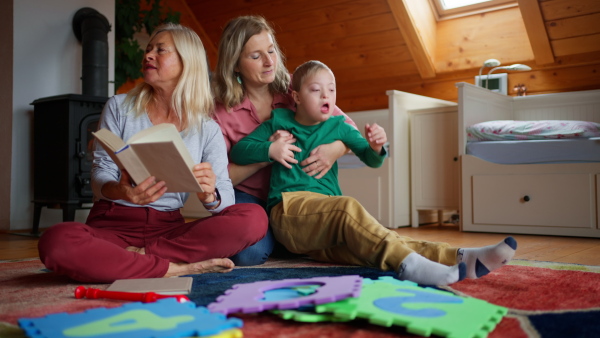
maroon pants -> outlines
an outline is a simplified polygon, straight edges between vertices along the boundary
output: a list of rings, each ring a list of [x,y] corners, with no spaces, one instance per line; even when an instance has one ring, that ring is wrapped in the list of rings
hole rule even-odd
[[[179,262],[192,263],[214,258],[223,258],[232,256],[262,239],[267,231],[268,220],[264,209],[256,204],[235,204],[212,216],[186,223],[178,210],[169,212],[160,211],[145,207],[129,207],[102,200],[94,204],[85,224],[76,222],[68,222],[57,224],[44,231],[38,243],[40,258],[47,268],[82,282],[110,283],[117,279],[164,277],[170,262]],[[145,247],[145,254],[139,254],[125,250],[127,246]]]

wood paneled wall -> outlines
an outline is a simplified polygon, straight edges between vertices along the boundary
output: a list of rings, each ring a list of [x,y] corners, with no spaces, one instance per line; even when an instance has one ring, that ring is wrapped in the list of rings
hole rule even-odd
[[[287,66],[290,71],[306,60],[317,59],[329,65],[335,73],[338,85],[338,104],[345,112],[386,108],[388,103],[385,90],[394,89],[452,101],[457,101],[456,82],[473,82],[484,60],[491,58],[499,59],[503,65],[522,63],[533,67],[531,72],[508,72],[509,96],[517,83],[525,84],[530,95],[535,94],[600,88],[600,0],[518,0],[522,7],[531,6],[541,14],[538,19],[516,7],[433,23],[430,16],[424,14],[423,0],[397,0],[401,10],[412,10],[414,29],[422,39],[422,50],[433,63],[433,76],[423,76],[423,61],[413,46],[406,42],[406,23],[399,18],[395,0],[324,0],[318,1],[292,0],[229,0],[224,2],[207,0],[163,0],[166,5],[182,13],[182,22],[196,30],[204,41],[211,65],[216,65],[216,48],[224,25],[235,16],[253,14],[262,15],[274,25],[278,42],[287,58]],[[532,48],[531,27],[551,46],[549,62],[543,62],[534,54],[540,49]],[[415,6],[414,1],[420,1],[419,6]]]

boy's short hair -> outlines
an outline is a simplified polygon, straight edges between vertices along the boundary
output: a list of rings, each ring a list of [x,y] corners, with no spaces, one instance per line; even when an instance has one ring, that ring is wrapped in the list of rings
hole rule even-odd
[[[296,68],[293,74],[292,81],[292,89],[297,92],[299,92],[302,84],[305,78],[314,74],[319,70],[324,69],[330,71],[333,75],[333,73],[329,67],[323,63],[315,60],[305,62]]]

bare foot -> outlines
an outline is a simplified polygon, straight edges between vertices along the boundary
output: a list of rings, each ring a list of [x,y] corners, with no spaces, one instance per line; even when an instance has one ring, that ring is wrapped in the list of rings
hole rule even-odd
[[[186,275],[193,274],[198,274],[215,272],[219,272],[223,273],[231,271],[235,265],[230,259],[226,258],[215,258],[204,261],[193,263],[169,263],[169,267],[167,272],[164,277],[170,277]]]
[[[145,254],[145,248],[139,248],[134,246],[130,246],[125,248],[127,251],[136,252],[140,254]]]

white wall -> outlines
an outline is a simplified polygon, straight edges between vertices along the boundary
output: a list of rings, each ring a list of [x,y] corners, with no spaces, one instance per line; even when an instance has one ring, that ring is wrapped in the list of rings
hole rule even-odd
[[[108,36],[109,48],[109,81],[114,81],[114,34],[115,0],[14,0],[13,97],[13,128],[12,149],[10,230],[31,229],[33,214],[33,174],[32,151],[33,107],[29,104],[38,98],[66,94],[81,94],[82,88],[80,77],[82,64],[81,57],[81,45],[74,35],[72,28],[72,19],[77,10],[84,7],[91,7],[106,17],[113,28]],[[43,208],[40,228],[47,227],[62,221],[62,211]],[[86,216],[86,210],[79,210],[76,216],[77,220],[84,221]],[[114,91],[114,86],[111,82],[108,91],[110,97]]]

